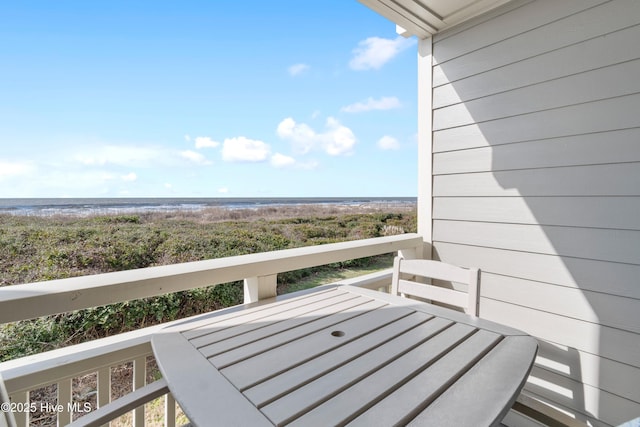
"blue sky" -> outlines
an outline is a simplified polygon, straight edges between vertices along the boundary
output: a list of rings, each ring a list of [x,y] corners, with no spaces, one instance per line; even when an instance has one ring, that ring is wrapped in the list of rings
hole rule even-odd
[[[0,17],[0,197],[286,197],[415,196],[417,191],[416,40],[398,37],[393,24],[354,0],[292,1],[120,1],[27,1],[4,3]]]

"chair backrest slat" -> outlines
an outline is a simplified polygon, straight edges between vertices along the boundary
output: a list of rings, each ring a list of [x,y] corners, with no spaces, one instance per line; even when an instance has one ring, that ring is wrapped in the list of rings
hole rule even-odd
[[[410,295],[463,308],[467,314],[478,316],[479,286],[479,270],[474,268],[465,268],[437,261],[414,259],[404,259],[400,257],[395,257],[392,281],[392,294]],[[442,287],[413,280],[410,276],[416,276],[425,278],[467,284],[467,292]]]

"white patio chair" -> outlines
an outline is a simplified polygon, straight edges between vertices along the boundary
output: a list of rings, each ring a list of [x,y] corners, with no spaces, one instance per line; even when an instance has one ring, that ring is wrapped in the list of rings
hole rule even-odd
[[[475,316],[479,315],[479,269],[473,268],[465,268],[437,261],[418,259],[405,259],[401,257],[395,257],[394,262],[391,293],[395,295],[410,295],[425,299],[463,308],[466,313]],[[416,281],[418,277],[466,284],[469,289],[465,292]]]
[[[132,410],[170,392],[165,379],[160,379],[128,394],[106,405],[79,418],[75,421],[68,425],[68,427],[95,427],[102,426]]]
[[[160,379],[104,406],[81,417],[69,425],[76,427],[80,426],[87,427],[101,426],[138,407],[148,402],[169,392],[167,384],[164,379]],[[16,421],[12,412],[3,407],[0,413],[0,427],[17,427]],[[1,376],[0,375],[0,404],[5,403],[11,403],[5,386]]]

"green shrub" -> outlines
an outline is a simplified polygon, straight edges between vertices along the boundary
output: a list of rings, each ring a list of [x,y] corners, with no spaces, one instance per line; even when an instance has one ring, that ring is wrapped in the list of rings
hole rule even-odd
[[[65,338],[73,336],[66,333],[55,320],[54,316],[50,317],[18,322],[0,325],[0,361],[9,360],[57,348],[65,344]]]
[[[415,213],[381,213],[370,214],[348,214],[272,219],[217,221],[207,222],[197,215],[175,218],[152,214],[104,216],[89,218],[53,218],[0,216],[0,285],[9,285],[208,259],[380,236],[384,225],[398,226],[407,232],[415,231]],[[242,303],[243,289],[241,282],[236,282],[78,311],[39,319],[0,325],[0,361],[7,360],[63,346]],[[364,258],[320,267],[281,273],[278,277],[279,289],[322,271],[367,266],[372,258]],[[245,214],[236,212],[235,218],[244,218]]]
[[[94,217],[94,221],[97,222],[109,224],[120,224],[133,223],[137,224],[140,223],[141,219],[139,215],[115,215],[111,216],[104,216]]]

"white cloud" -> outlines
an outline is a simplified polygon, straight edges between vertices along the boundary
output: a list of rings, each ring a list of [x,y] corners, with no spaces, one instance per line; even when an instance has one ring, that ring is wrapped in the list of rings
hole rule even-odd
[[[354,55],[349,63],[349,67],[353,70],[362,70],[379,69],[398,54],[415,43],[415,39],[405,39],[402,35],[394,39],[388,39],[377,37],[370,37],[360,42],[356,48],[352,51]]]
[[[351,154],[355,145],[357,140],[351,129],[341,124],[337,119],[330,117],[326,120],[325,132],[319,134],[309,126],[303,123],[297,123],[290,117],[285,119],[278,125],[277,132],[278,136],[293,143],[294,150],[303,154],[307,153],[312,149],[321,149],[330,155],[334,156]]]
[[[277,168],[282,168],[294,165],[296,162],[294,158],[278,153],[277,153],[272,156],[270,161],[271,165]]]
[[[277,127],[277,135],[283,139],[292,141],[294,145],[295,150],[303,154],[311,150],[316,142],[317,138],[316,132],[306,124],[302,123],[298,124],[290,117],[283,120]]]
[[[129,174],[121,176],[121,179],[126,182],[133,182],[137,180],[137,176],[134,172],[130,172]]]
[[[209,137],[196,137],[195,140],[195,146],[197,149],[206,148],[214,148],[219,146],[221,144],[218,142],[213,140]]]
[[[238,137],[224,139],[222,151],[223,160],[229,162],[261,162],[266,160],[270,153],[270,146],[264,142],[259,140],[252,140],[242,136]]]
[[[191,138],[189,134],[185,134],[184,137],[185,141],[190,142],[191,140]]]
[[[397,139],[391,136],[385,135],[377,142],[377,145],[380,149],[385,150],[397,150],[401,147]]]
[[[352,113],[364,112],[374,110],[386,110],[393,109],[401,107],[401,103],[397,97],[383,97],[379,99],[375,99],[370,96],[367,100],[348,105],[342,108],[341,111],[345,112]]]
[[[188,150],[180,152],[180,156],[183,158],[188,160],[194,163],[202,165],[207,165],[212,163],[208,160],[207,160],[205,156],[200,153],[195,152],[190,150]]]
[[[224,187],[217,189],[218,193],[225,194],[229,192],[229,189],[225,187]]]
[[[310,66],[306,64],[302,63],[298,63],[293,65],[288,68],[288,71],[291,76],[297,76],[303,73],[309,69],[310,69]]]
[[[355,136],[350,129],[340,124],[336,119],[329,117],[327,120],[327,127],[328,131],[321,135],[322,142],[326,152],[331,155],[334,156],[346,154],[350,154],[356,142]]]

